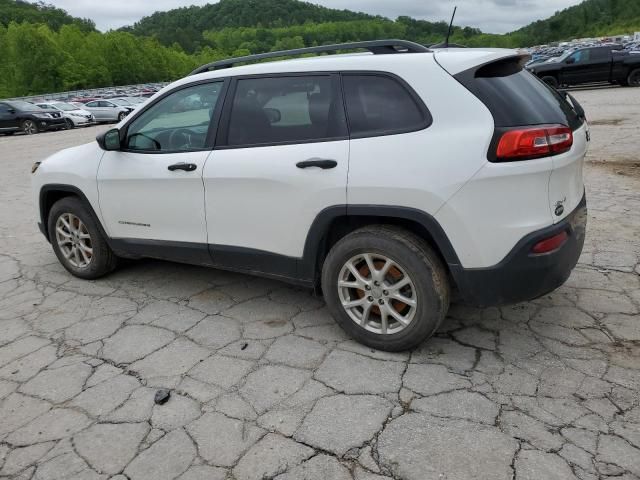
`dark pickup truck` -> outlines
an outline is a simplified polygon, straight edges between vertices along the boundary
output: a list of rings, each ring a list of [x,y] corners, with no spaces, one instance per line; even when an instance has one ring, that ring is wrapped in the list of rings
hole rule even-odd
[[[606,83],[637,87],[640,87],[640,56],[616,49],[611,46],[583,48],[570,52],[550,61],[529,65],[528,69],[548,84],[554,87],[585,84],[590,83]]]

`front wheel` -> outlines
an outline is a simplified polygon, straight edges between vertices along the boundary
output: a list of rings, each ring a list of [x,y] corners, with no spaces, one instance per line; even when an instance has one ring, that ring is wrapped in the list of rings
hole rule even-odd
[[[120,112],[118,116],[118,120],[119,122],[123,120],[127,115],[125,112]]]
[[[69,130],[75,128],[75,125],[71,119],[67,118],[65,118],[65,128]]]
[[[626,83],[629,87],[640,87],[640,68],[637,68],[629,73]]]
[[[330,251],[323,265],[322,278],[322,288],[328,308],[341,327],[356,340],[372,348],[390,351],[399,351],[414,348],[432,335],[446,316],[449,305],[450,288],[445,269],[440,259],[424,241],[410,232],[391,226],[372,226],[356,230],[339,241]]]
[[[30,135],[36,134],[39,131],[36,123],[32,120],[24,120],[22,123],[22,130],[25,134]]]
[[[110,272],[116,267],[117,258],[108,245],[91,213],[77,197],[65,197],[54,204],[51,209],[48,220],[48,226],[49,238],[52,244],[54,252],[65,269],[75,276],[85,279],[96,279]]]

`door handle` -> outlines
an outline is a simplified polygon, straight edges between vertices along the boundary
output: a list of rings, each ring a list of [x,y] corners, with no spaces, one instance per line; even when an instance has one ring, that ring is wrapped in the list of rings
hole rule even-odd
[[[197,169],[197,165],[196,164],[188,163],[179,163],[168,166],[168,170],[171,171],[181,170],[189,172],[193,171]]]
[[[296,166],[299,168],[320,167],[322,169],[329,169],[337,167],[337,161],[329,159],[314,158],[310,158],[310,159],[303,161],[297,163]]]

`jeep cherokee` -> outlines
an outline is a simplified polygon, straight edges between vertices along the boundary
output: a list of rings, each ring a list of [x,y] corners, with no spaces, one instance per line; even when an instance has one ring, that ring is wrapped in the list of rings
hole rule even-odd
[[[398,40],[381,40],[269,53],[211,63],[161,90],[114,128],[98,136],[96,142],[62,151],[33,166],[33,192],[40,214],[40,227],[63,266],[75,276],[93,280],[115,269],[118,258],[151,257],[261,275],[321,289],[331,313],[348,334],[368,346],[389,351],[412,348],[433,334],[445,317],[453,290],[466,302],[482,306],[513,303],[533,299],[554,290],[568,278],[581,253],[585,235],[586,209],[582,171],[589,131],[581,107],[522,68],[528,57],[511,50],[471,49],[430,49],[414,43]],[[364,52],[265,62],[273,57],[352,50]]]

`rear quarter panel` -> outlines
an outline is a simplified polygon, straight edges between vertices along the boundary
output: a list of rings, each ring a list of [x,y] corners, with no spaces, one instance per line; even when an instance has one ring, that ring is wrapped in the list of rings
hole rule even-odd
[[[492,116],[483,104],[436,63],[431,55],[424,55],[419,63],[399,58],[389,70],[406,81],[422,99],[433,117],[433,123],[425,129],[408,133],[351,140],[348,186],[348,204],[389,205],[416,208],[434,216],[446,201],[452,196],[487,162],[486,153],[494,128]],[[384,59],[389,62],[396,59]]]

